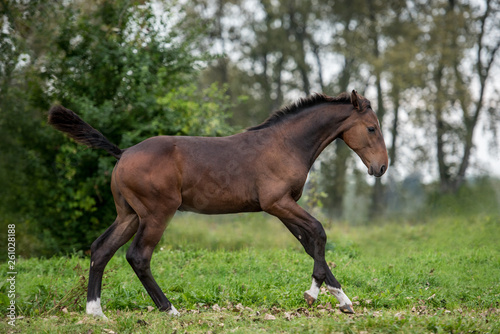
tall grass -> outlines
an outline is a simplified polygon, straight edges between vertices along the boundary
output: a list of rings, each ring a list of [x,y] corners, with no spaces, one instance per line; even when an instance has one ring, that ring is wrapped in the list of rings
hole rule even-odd
[[[500,292],[500,245],[497,240],[500,230],[498,217],[485,217],[476,219],[442,218],[422,224],[413,224],[406,222],[393,222],[372,226],[354,227],[344,224],[328,223],[327,260],[350,296],[357,296],[361,305],[374,308],[399,308],[415,304],[419,299],[429,306],[453,308],[457,307],[484,308],[496,306]],[[182,307],[193,308],[200,304],[244,303],[253,306],[303,307],[302,292],[308,288],[313,262],[290,233],[277,220],[261,215],[239,215],[231,217],[205,217],[191,214],[178,216],[168,228],[153,257],[152,265],[154,274],[168,296]],[[32,315],[51,311],[54,307],[71,307],[75,310],[82,310],[83,300],[72,306],[69,299],[79,297],[73,292],[82,286],[81,279],[87,275],[88,259],[75,256],[47,259],[28,259],[19,261],[18,268],[19,299],[18,304],[21,313]],[[122,309],[147,308],[152,302],[124,258],[125,247],[109,262],[104,281],[103,301],[108,309]],[[322,301],[335,303],[334,299],[325,295]],[[0,291],[5,292],[6,283],[2,284]]]

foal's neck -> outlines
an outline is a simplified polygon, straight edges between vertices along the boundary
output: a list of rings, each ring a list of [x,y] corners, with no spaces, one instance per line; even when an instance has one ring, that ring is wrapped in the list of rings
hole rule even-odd
[[[321,152],[334,140],[340,136],[343,131],[345,131],[344,123],[351,113],[352,105],[335,105],[326,103],[320,105],[314,106],[302,111],[294,117],[281,124],[281,130],[282,136],[291,146],[291,152],[299,155],[301,160],[309,169]]]

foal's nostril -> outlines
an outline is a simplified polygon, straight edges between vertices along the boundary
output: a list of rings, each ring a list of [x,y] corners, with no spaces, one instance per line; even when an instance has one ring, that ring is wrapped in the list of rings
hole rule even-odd
[[[384,165],[383,164],[380,170],[380,175],[384,174],[386,170],[386,166]]]

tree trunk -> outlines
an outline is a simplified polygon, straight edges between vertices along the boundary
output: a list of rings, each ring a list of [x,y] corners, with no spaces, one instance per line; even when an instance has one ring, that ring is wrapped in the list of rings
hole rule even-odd
[[[318,67],[318,81],[321,89],[321,93],[325,91],[325,88],[323,76],[322,74],[323,68],[319,52],[319,46],[313,41],[311,41],[312,47],[313,45],[313,49],[312,51],[315,57],[316,63]]]
[[[295,56],[293,57],[302,80],[302,89],[306,96],[310,95],[310,82],[308,76],[310,70],[306,60],[306,52],[305,48],[306,36],[306,28],[304,22],[297,22],[297,16],[296,9],[292,2],[290,2],[289,5],[290,27],[287,32],[289,36],[293,36],[295,39],[295,43],[297,43],[297,51]]]
[[[324,201],[326,210],[329,214],[338,219],[342,218],[343,214],[343,205],[344,195],[346,191],[346,183],[347,161],[351,152],[348,146],[342,140],[337,140],[335,148],[335,157],[322,162],[321,171],[323,183],[322,188],[329,195]]]
[[[376,178],[374,186],[372,190],[372,198],[370,210],[371,216],[374,217],[380,216],[383,212],[385,207],[385,195],[384,197],[385,188],[381,181],[381,178]],[[382,90],[381,85],[381,78],[380,73],[377,69],[376,77],[377,97],[378,108],[377,115],[381,125],[382,126],[384,120],[385,112],[385,108],[383,102]]]
[[[389,160],[390,166],[394,166],[396,161],[397,151],[396,146],[398,134],[398,130],[399,108],[399,92],[395,89],[393,87],[393,94],[394,114],[394,118],[391,131],[392,138],[391,143],[388,154],[389,154]]]

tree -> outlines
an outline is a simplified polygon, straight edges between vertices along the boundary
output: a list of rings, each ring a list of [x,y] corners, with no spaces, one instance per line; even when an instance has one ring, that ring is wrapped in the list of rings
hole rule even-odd
[[[423,47],[426,55],[422,58],[427,64],[427,71],[423,73],[430,84],[425,88],[429,96],[427,108],[430,112],[435,130],[435,150],[441,192],[455,193],[464,182],[474,146],[473,136],[481,115],[486,109],[487,92],[491,82],[492,69],[497,60],[500,41],[488,37],[497,35],[500,27],[499,23],[500,9],[498,2],[486,0],[483,6],[474,6],[464,3],[452,1],[434,1],[432,13],[426,12],[426,18],[429,23],[429,32],[424,36]]]
[[[250,101],[241,107],[241,113],[235,117],[240,125],[249,126],[264,119],[286,101],[286,95],[292,92],[296,95],[307,95],[324,87],[323,78],[308,58],[313,52],[317,66],[321,67],[321,44],[313,34],[318,28],[320,8],[297,0],[277,1],[262,0],[250,8],[248,1],[212,1],[200,0],[190,3],[187,22],[191,24],[202,19],[212,32],[206,38],[207,50],[217,53],[228,52],[213,62],[202,80],[210,82],[216,81],[229,84],[233,99],[245,94]]]

